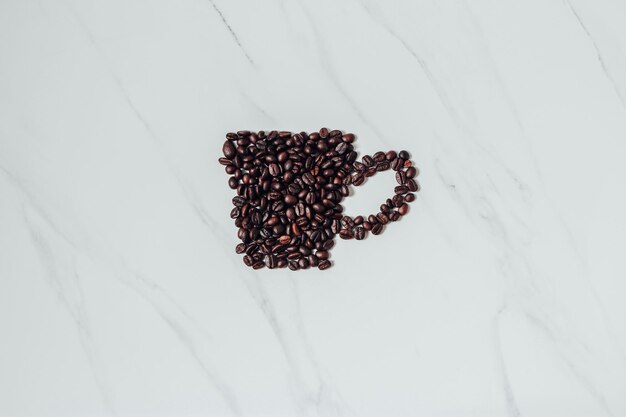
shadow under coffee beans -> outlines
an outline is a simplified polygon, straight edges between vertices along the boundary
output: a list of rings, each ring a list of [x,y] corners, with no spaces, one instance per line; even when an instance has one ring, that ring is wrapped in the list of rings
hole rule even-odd
[[[238,237],[242,242],[235,247],[237,254],[243,254],[244,264],[255,269],[288,267],[292,270],[316,267],[322,270],[330,268],[329,252],[334,245],[334,238],[363,240],[369,232],[375,235],[381,234],[388,223],[397,221],[409,211],[408,203],[414,201],[419,185],[416,180],[419,171],[413,166],[408,151],[380,151],[357,160],[357,153],[353,150],[354,134],[323,128],[317,133],[295,133],[284,131],[258,132],[242,131],[227,134],[222,148],[224,156],[218,160],[230,177],[227,185],[238,193],[232,200],[234,207],[230,214],[238,229]],[[349,185],[359,186],[376,173],[391,169],[396,171],[395,177],[398,184],[395,188],[393,197],[387,199],[380,207],[380,212],[367,216],[350,217],[343,214],[342,200],[349,195]]]

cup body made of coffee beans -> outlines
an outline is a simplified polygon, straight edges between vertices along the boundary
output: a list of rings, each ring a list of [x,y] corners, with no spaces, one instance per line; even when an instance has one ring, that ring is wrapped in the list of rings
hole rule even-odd
[[[357,160],[357,152],[353,150],[354,134],[323,128],[316,132],[308,133],[304,132],[296,133],[286,131],[252,132],[247,130],[228,133],[222,149],[223,155],[219,160],[229,177],[228,186],[236,192],[230,216],[234,221],[240,242],[234,250],[243,256],[243,264],[256,269],[289,268],[294,271],[311,268],[328,269],[332,264],[329,258],[337,235],[342,239],[364,240],[368,234],[380,235],[389,223],[398,221],[409,212],[409,203],[415,200],[415,194],[420,188],[416,178],[419,171],[412,163],[408,151],[380,151]],[[343,214],[342,200],[350,194],[349,186],[362,186],[367,179],[380,171],[395,170],[396,186],[391,197],[381,204],[379,213],[353,217]]]

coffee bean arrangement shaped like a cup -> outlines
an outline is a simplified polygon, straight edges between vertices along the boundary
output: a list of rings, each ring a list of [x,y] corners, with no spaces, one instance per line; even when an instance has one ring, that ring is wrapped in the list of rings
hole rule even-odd
[[[354,134],[323,128],[318,132],[308,133],[304,132],[270,131],[228,133],[222,149],[224,156],[218,160],[230,177],[227,185],[238,193],[232,200],[234,207],[230,214],[238,229],[237,235],[242,242],[235,247],[236,253],[243,254],[244,264],[255,269],[288,267],[293,271],[313,267],[324,270],[330,267],[329,252],[334,245],[334,238],[363,240],[369,232],[378,236],[388,223],[397,221],[409,211],[409,203],[415,200],[415,193],[420,189],[415,177],[419,174],[417,168],[413,166],[408,151],[376,152],[357,161],[357,152],[353,150]],[[395,172],[396,185],[393,196],[385,201],[376,215],[351,217],[343,214],[342,200],[350,194],[349,185],[359,186],[376,173],[391,169]]]

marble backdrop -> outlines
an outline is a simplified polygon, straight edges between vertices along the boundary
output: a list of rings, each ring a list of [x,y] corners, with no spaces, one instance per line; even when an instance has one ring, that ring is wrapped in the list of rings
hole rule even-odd
[[[619,0],[440,1],[306,0],[248,1],[205,0],[0,0],[0,416],[522,416],[527,417],[626,416],[626,197],[626,2]],[[250,270],[233,251],[238,239],[229,214],[232,194],[218,159],[226,131],[242,129],[316,130],[323,126],[355,132],[360,155],[382,149],[409,149],[419,167],[422,189],[408,216],[381,235],[362,242],[338,242],[333,252],[334,267],[326,271]],[[349,213],[371,213],[390,193],[394,183],[392,174],[377,175],[344,204]]]

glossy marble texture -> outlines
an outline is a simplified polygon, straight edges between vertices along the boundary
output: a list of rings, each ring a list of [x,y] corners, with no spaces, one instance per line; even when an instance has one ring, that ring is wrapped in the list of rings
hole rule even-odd
[[[2,0],[0,4],[0,416],[474,416],[575,417],[626,416],[626,196],[626,3],[619,0],[442,1],[304,0],[287,1],[163,0],[154,1]],[[238,241],[229,214],[232,196],[223,167],[217,163],[226,131],[242,129],[316,130],[323,126],[355,132],[360,155],[380,150],[408,148],[420,170],[421,191],[405,219],[366,241],[339,241],[331,254],[336,266],[326,271],[250,270],[233,251]],[[379,174],[345,203],[347,213],[371,213],[393,191],[393,174]]]

